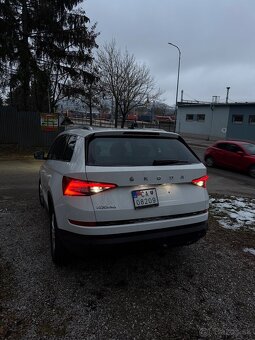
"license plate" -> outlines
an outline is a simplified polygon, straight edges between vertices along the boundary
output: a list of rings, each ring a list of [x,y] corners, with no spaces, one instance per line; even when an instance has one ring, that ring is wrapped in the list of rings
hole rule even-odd
[[[135,209],[148,207],[153,206],[157,206],[159,205],[158,200],[157,193],[155,188],[150,188],[152,189],[147,189],[132,191],[132,196],[134,204]]]

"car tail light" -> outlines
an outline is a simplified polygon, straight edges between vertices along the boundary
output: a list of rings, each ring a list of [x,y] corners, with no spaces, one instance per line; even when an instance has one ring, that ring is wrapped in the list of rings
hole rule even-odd
[[[209,177],[207,175],[196,179],[193,179],[192,182],[193,184],[198,186],[201,187],[206,188],[206,183]]]
[[[62,181],[63,193],[66,196],[88,196],[102,192],[106,190],[112,189],[117,187],[117,185],[116,184],[108,183],[95,182],[91,181],[87,181],[66,177],[64,176]]]

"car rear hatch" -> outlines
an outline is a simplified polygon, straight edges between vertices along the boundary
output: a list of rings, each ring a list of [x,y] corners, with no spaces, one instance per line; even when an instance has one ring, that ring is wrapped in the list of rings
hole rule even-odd
[[[106,189],[99,190],[91,195],[91,198],[95,213],[96,221],[101,224],[109,222],[125,223],[125,221],[155,218],[164,219],[203,213],[208,207],[208,196],[204,185],[203,178],[206,174],[206,168],[186,145],[174,135],[163,133],[140,133],[134,132],[129,134],[122,133],[110,134],[96,134],[86,141],[86,177],[88,181],[100,185]],[[202,178],[201,183],[197,182]]]

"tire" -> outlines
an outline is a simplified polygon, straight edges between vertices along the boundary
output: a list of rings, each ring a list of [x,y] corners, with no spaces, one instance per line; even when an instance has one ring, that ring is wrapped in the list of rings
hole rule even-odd
[[[39,201],[41,206],[44,207],[45,205],[43,194],[42,189],[41,181],[39,181],[38,189]]]
[[[248,172],[249,172],[249,175],[254,178],[255,178],[255,165],[251,165]]]
[[[51,250],[51,254],[53,262],[57,265],[64,265],[66,256],[65,252],[65,248],[63,246],[59,237],[59,230],[57,224],[55,213],[53,207],[51,207],[50,212],[50,236]]]
[[[205,158],[205,163],[207,167],[212,167],[216,164],[215,163],[214,159],[210,156],[209,156]]]

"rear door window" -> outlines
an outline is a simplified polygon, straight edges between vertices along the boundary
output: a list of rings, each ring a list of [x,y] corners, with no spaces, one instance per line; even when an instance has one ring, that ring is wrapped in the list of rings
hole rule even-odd
[[[199,163],[199,160],[195,156],[180,140],[167,138],[137,137],[107,137],[97,137],[90,141],[88,148],[87,165],[106,166],[145,166],[160,165],[183,164]]]
[[[229,144],[228,147],[228,151],[235,153],[240,152],[238,151],[242,151],[242,149],[238,146],[235,144]]]
[[[52,145],[49,151],[47,158],[51,160],[63,160],[63,156],[65,149],[68,135],[62,135],[58,137],[57,138]]]

